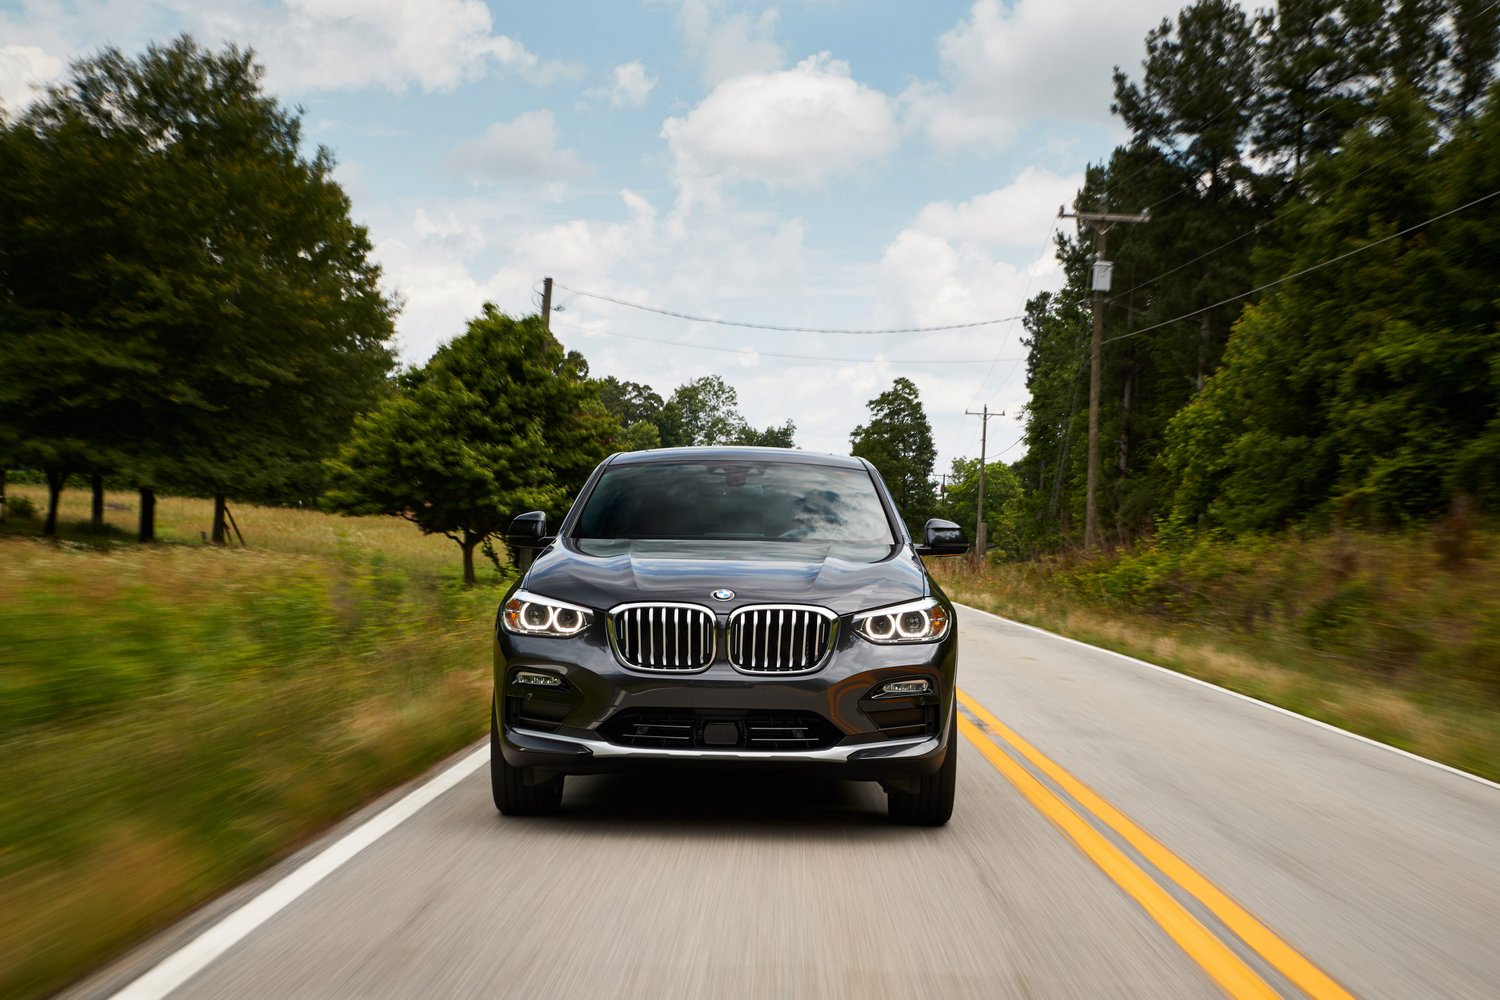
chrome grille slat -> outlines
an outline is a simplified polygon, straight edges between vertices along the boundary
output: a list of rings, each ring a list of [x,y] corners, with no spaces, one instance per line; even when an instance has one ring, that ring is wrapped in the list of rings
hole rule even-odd
[[[712,661],[714,650],[714,614],[709,609],[691,604],[644,603],[618,606],[608,614],[609,635],[617,656],[626,666],[639,670],[662,673],[690,673],[706,669]]]
[[[811,672],[819,669],[832,649],[836,617],[830,610],[812,606],[778,605],[743,607],[730,615],[728,645],[732,667],[743,673],[766,674],[790,674]]]

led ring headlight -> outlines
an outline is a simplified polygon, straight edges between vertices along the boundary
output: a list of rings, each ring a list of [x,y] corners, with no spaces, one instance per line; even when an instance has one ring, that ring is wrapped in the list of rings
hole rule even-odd
[[[573,636],[583,631],[591,623],[592,615],[587,609],[521,590],[512,595],[502,608],[501,619],[502,625],[507,631],[518,634],[563,637]]]
[[[859,614],[854,617],[853,624],[855,631],[865,639],[878,644],[930,642],[941,639],[951,626],[951,614],[932,597],[921,600]]]

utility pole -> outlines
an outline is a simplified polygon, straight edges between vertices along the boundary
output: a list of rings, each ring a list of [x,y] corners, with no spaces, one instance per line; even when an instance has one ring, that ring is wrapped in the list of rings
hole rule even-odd
[[[984,518],[984,509],[986,477],[987,435],[988,418],[1005,415],[1003,411],[989,412],[986,403],[981,411],[965,411],[966,415],[978,415],[982,417],[981,443],[978,496],[975,537],[976,536],[975,550],[977,559],[982,560],[986,551],[987,537],[986,526]]]
[[[542,308],[542,315],[544,322],[544,328],[550,333],[550,314],[552,310],[551,302],[552,300],[553,280],[551,277],[545,277],[544,282]]]
[[[1096,550],[1098,544],[1097,505],[1099,410],[1101,387],[1101,361],[1104,296],[1110,289],[1112,263],[1105,258],[1107,232],[1116,225],[1148,222],[1148,213],[1133,215],[1106,213],[1066,213],[1063,207],[1059,212],[1059,218],[1076,218],[1092,228],[1096,237],[1096,251],[1092,274],[1093,298],[1092,304],[1093,322],[1091,356],[1086,514],[1084,547],[1088,551]]]

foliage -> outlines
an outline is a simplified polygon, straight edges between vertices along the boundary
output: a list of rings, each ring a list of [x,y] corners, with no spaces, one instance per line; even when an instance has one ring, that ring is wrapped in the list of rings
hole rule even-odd
[[[24,496],[11,496],[6,499],[4,506],[4,512],[7,517],[24,520],[34,518],[36,513],[35,505],[31,498]]]
[[[679,386],[659,412],[660,443],[665,447],[679,447],[725,445],[754,445],[789,448],[794,447],[795,424],[789,419],[781,426],[771,426],[758,431],[750,426],[738,411],[738,393],[719,376],[710,374]]]
[[[984,490],[987,547],[1002,558],[1015,559],[1022,555],[1018,526],[1022,508],[1023,490],[1014,472],[1001,461],[986,464]],[[960,525],[974,544],[978,543],[976,529],[978,518],[979,460],[960,458],[954,459],[935,513]]]
[[[516,320],[486,304],[481,315],[469,322],[465,333],[442,346],[426,365],[403,376],[401,390],[356,422],[352,438],[329,465],[329,505],[352,513],[391,513],[407,518],[427,533],[440,533],[454,540],[462,550],[466,583],[474,583],[473,549],[504,529],[515,515],[536,508],[560,516],[593,467],[611,451],[620,425],[601,405],[595,387],[537,317]]]
[[[1438,150],[1432,117],[1411,91],[1398,90],[1346,138],[1343,152],[1308,169],[1308,200],[1287,217],[1291,252],[1275,264],[1295,274],[1337,257],[1351,247],[1370,248],[1280,285],[1239,321],[1222,369],[1169,426],[1166,460],[1174,485],[1172,516],[1177,523],[1222,526],[1236,532],[1274,529],[1307,517],[1386,525],[1434,517],[1448,508],[1456,491],[1467,491],[1492,510],[1500,507],[1488,457],[1500,412],[1500,390],[1492,368],[1500,338],[1500,305],[1487,290],[1500,240],[1492,231],[1500,215],[1493,203],[1473,207],[1463,219],[1428,229],[1418,224],[1500,188],[1500,171],[1477,160],[1500,139],[1500,107],[1492,107]]]
[[[112,48],[74,65],[69,79],[0,130],[0,336],[0,459],[61,471],[118,471],[143,485],[254,496],[303,497],[317,493],[322,459],[346,434],[354,416],[380,396],[390,367],[393,305],[383,296],[366,231],[349,220],[349,200],[332,178],[333,159],[325,149],[302,156],[300,118],[260,91],[261,68],[239,48],[210,53],[185,37],[131,61]]]
[[[908,378],[898,376],[891,388],[867,403],[872,418],[851,433],[851,454],[869,460],[881,474],[910,530],[919,536],[919,527],[931,516],[937,506],[932,481],[936,452],[930,423],[922,406],[917,388]]]
[[[1170,516],[1172,531],[1208,525],[1238,532],[1349,516],[1373,525],[1431,518],[1464,492],[1494,508],[1500,494],[1500,421],[1496,420],[1494,222],[1500,175],[1481,151],[1495,149],[1494,53],[1500,50],[1500,7],[1466,0],[1417,0],[1395,4],[1326,0],[1282,4],[1251,19],[1227,0],[1198,0],[1148,34],[1140,78],[1116,71],[1114,107],[1131,135],[1103,164],[1090,168],[1075,203],[1079,211],[1151,212],[1148,223],[1116,228],[1100,241],[1115,270],[1102,317],[1100,525],[1111,544],[1149,536]],[[1057,241],[1065,286],[1028,302],[1027,453],[1015,468],[1027,490],[1018,527],[1024,551],[1048,551],[1076,544],[1084,509],[1091,231],[1082,227]]]

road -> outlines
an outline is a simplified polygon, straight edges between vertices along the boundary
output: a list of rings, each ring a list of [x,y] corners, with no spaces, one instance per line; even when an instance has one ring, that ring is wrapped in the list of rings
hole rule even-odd
[[[485,767],[461,761],[443,789],[362,850],[338,840],[381,806],[74,991],[74,997],[109,997],[134,980],[134,996],[227,997],[1202,997],[1229,996],[1500,997],[1500,788],[1153,667],[963,608],[960,680],[964,696],[957,812],[940,831],[890,826],[876,785],[732,775],[571,778],[560,817],[505,820],[491,808]],[[330,873],[309,887],[285,882],[273,907],[261,892],[321,856]],[[173,991],[172,967],[195,971]]]

